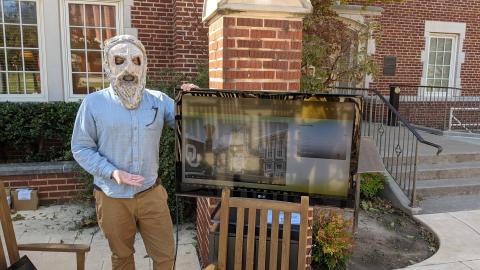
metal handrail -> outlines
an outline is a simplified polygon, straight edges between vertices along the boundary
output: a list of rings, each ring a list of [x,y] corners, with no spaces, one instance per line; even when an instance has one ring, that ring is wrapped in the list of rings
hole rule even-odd
[[[420,142],[426,145],[433,146],[431,147],[437,148],[437,153],[435,154],[439,155],[443,150],[443,147],[439,145],[425,140],[407,120],[390,104],[380,92],[375,89],[370,89],[370,91],[374,92],[395,115],[402,123],[404,125],[411,131],[418,140]]]

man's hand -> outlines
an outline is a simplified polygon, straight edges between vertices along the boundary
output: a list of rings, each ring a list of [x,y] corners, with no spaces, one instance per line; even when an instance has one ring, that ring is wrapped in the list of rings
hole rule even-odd
[[[136,175],[120,170],[114,170],[112,174],[113,179],[120,185],[123,184],[128,185],[141,187],[142,186],[144,181],[144,177],[140,175]]]
[[[181,87],[182,90],[185,91],[189,91],[195,89],[200,89],[197,85],[193,84],[183,84]]]

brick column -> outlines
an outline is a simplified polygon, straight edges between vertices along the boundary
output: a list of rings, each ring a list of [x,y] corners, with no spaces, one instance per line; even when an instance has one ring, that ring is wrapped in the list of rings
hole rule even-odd
[[[209,24],[209,64],[210,88],[220,89],[279,91],[300,91],[302,33],[303,24],[301,18],[281,19],[273,19],[233,16],[220,17]]]

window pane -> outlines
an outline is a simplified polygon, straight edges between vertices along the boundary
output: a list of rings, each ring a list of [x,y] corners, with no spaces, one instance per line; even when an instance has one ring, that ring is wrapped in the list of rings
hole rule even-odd
[[[103,43],[106,40],[111,38],[115,36],[116,34],[116,30],[114,29],[104,29],[101,31],[103,31],[102,35],[103,39]]]
[[[84,24],[83,17],[84,19],[84,9],[82,4],[69,4],[69,22],[70,26],[83,26]]]
[[[4,45],[4,37],[3,32],[3,28],[0,24],[0,47],[3,47]],[[0,8],[0,12],[1,14],[1,10]]]
[[[445,53],[444,56],[444,64],[446,65],[450,65],[451,59],[451,53]]]
[[[430,51],[436,51],[437,43],[437,38],[431,38],[430,41]]]
[[[433,78],[434,76],[434,69],[435,71],[434,65],[429,65],[428,69],[428,73],[427,78]]]
[[[25,70],[28,71],[40,71],[39,54],[38,50],[24,50],[24,54]]]
[[[85,52],[83,51],[72,51],[71,53],[72,71],[75,72],[86,72],[86,65]]]
[[[21,58],[22,53],[21,50],[15,49],[7,49],[7,62],[8,70],[11,71],[23,71],[22,56]]]
[[[436,79],[434,82],[434,86],[439,86],[440,88],[441,84],[441,80]],[[436,89],[437,91],[439,90],[437,89]]]
[[[438,40],[437,47],[437,51],[444,51],[445,39],[443,38],[439,38]]]
[[[88,77],[89,85],[89,93],[104,89],[103,88],[103,83],[102,74],[89,74],[89,79]]]
[[[437,53],[436,58],[435,64],[438,65],[443,65],[443,53]]]
[[[8,47],[21,47],[21,41],[20,26],[18,25],[5,25],[6,41],[7,48]]]
[[[86,26],[92,26],[101,27],[100,16],[100,6],[96,5],[85,5],[86,22]]]
[[[428,87],[429,86],[433,86],[434,84],[434,79],[428,79],[427,82]]]
[[[76,94],[88,94],[87,87],[87,77],[85,73],[73,73],[72,75],[73,93]]]
[[[429,55],[429,64],[435,64],[436,54],[435,52],[430,52]]]
[[[102,6],[102,26],[105,27],[116,27],[116,18],[115,7],[113,6]]]
[[[70,28],[70,36],[71,48],[74,49],[84,49],[85,47],[85,37],[82,28]]]
[[[86,30],[87,42],[87,48],[90,49],[101,49],[101,29],[88,29]]]
[[[435,69],[435,78],[441,78],[442,76],[442,67],[440,67],[436,66]]]
[[[30,2],[25,1],[21,2],[21,8],[22,24],[36,24],[37,22],[36,9],[36,3],[34,2]]]
[[[449,80],[442,80],[441,86],[444,87],[448,87],[449,85]],[[444,92],[446,92],[447,89],[440,89]]]
[[[452,49],[452,39],[446,39],[445,44],[445,51],[451,51]]]
[[[29,48],[38,48],[38,40],[37,27],[35,26],[22,26],[23,34],[23,46]]]
[[[0,71],[4,71],[6,70],[5,63],[5,53],[3,48],[1,49],[0,50]]]
[[[25,73],[26,89],[27,94],[33,94],[37,93],[39,94],[41,93],[41,89],[40,74],[38,73]]]
[[[8,73],[8,77],[10,94],[24,94],[24,88],[23,77],[23,73],[17,72],[19,73]]]
[[[444,66],[443,69],[443,73],[442,78],[447,79],[449,78],[450,74],[450,67],[446,66]]]
[[[5,22],[8,23],[19,23],[19,8],[18,1],[14,0],[3,0],[3,6]]]
[[[91,72],[102,72],[102,61],[101,52],[97,51],[88,51],[87,56],[88,54],[88,71]]]
[[[7,94],[7,84],[6,73],[2,72],[1,74],[0,72],[0,94]]]

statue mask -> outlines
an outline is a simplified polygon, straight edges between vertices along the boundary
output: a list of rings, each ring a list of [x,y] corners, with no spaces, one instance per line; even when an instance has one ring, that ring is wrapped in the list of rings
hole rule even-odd
[[[119,35],[105,41],[104,48],[104,67],[106,75],[112,87],[124,106],[128,109],[136,109],[139,105],[141,101],[145,87],[146,79],[147,62],[145,49],[141,42],[135,37],[128,35]]]

